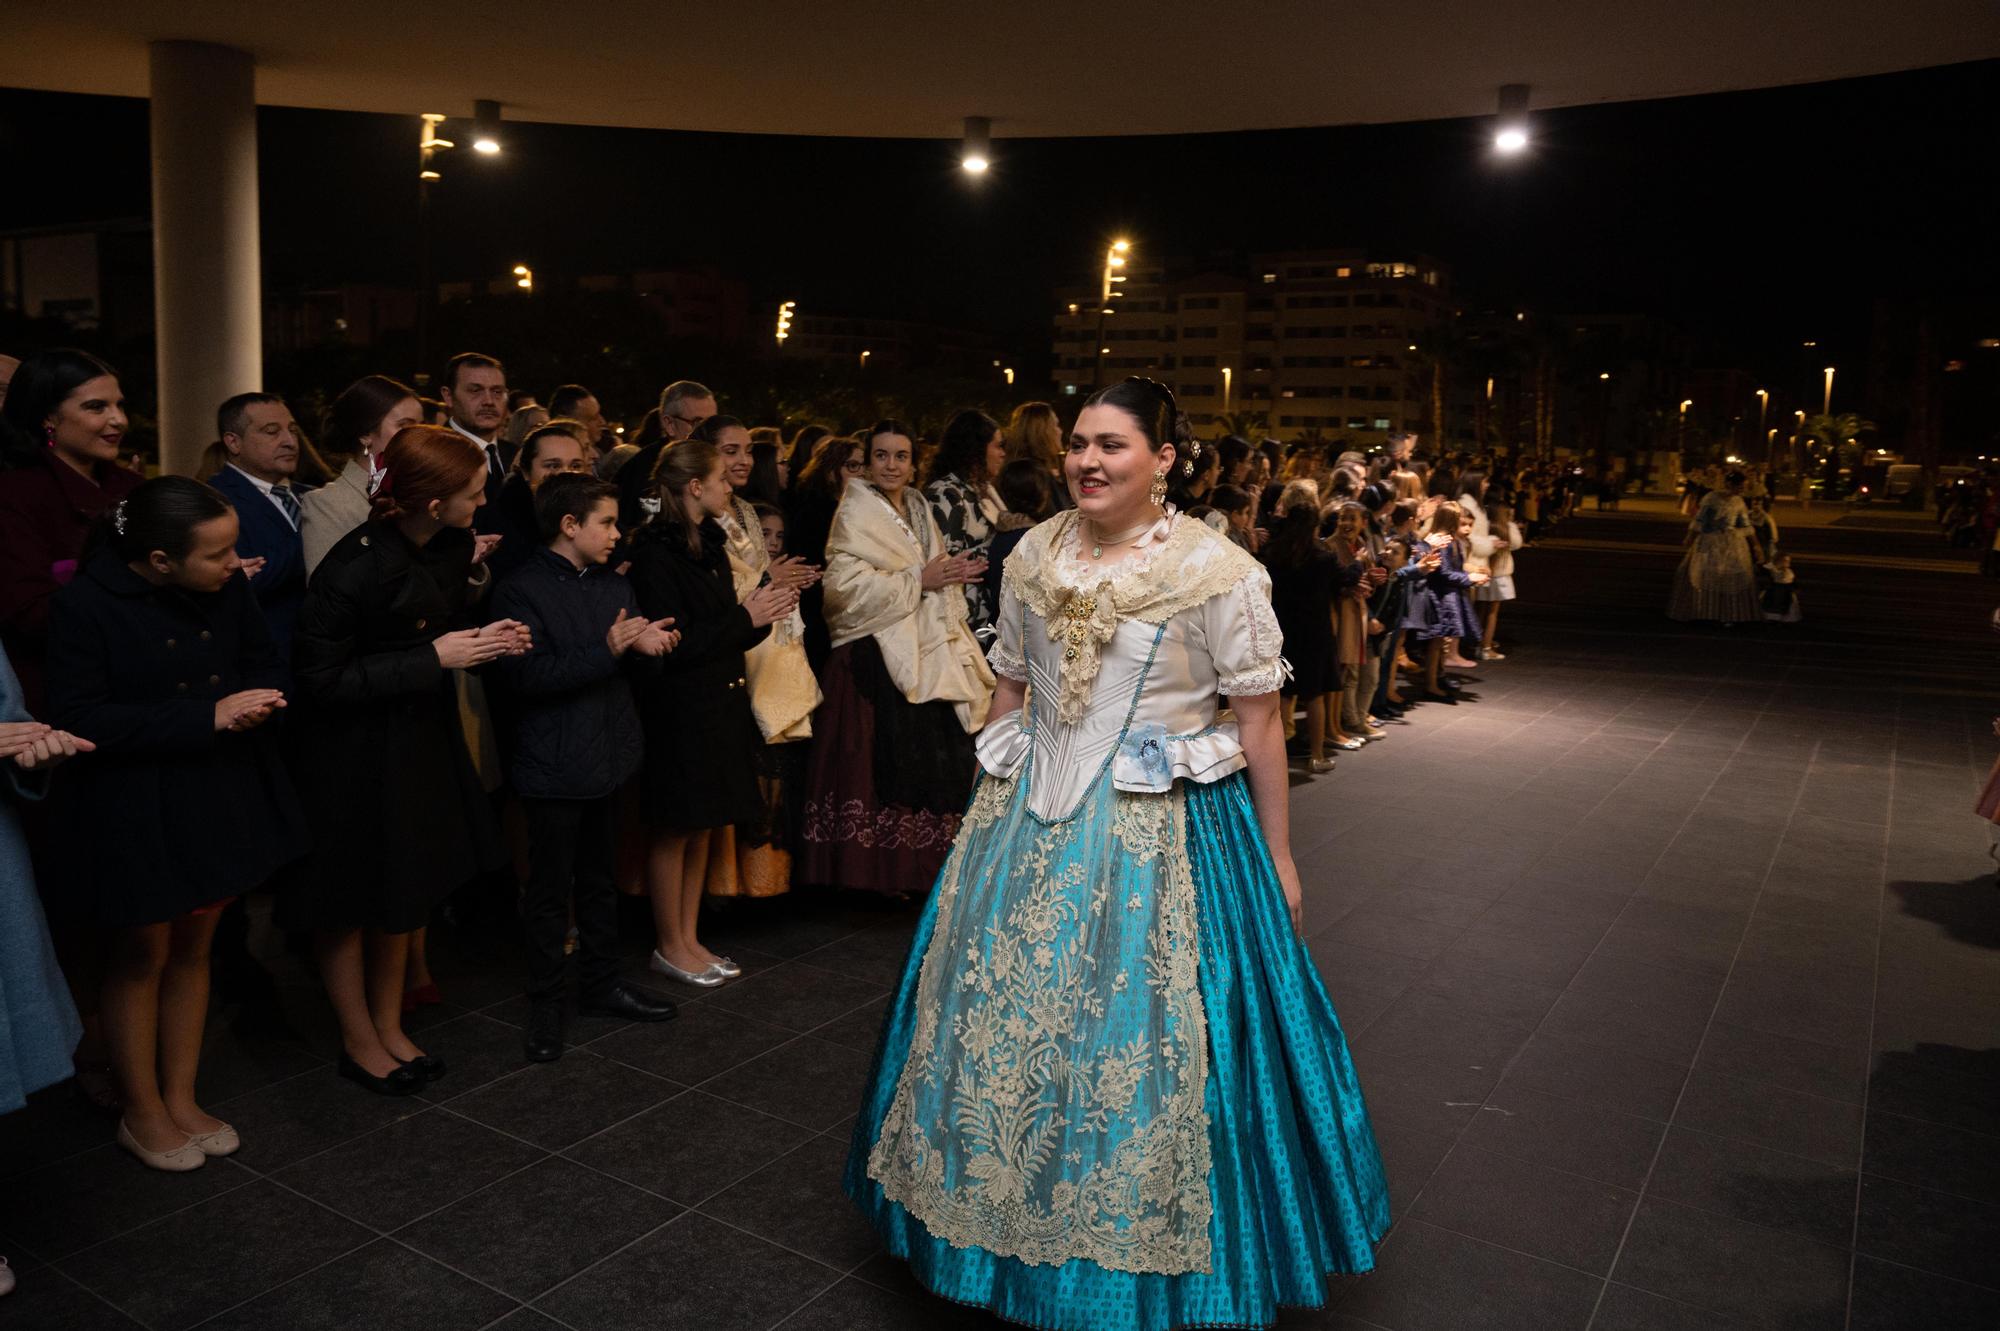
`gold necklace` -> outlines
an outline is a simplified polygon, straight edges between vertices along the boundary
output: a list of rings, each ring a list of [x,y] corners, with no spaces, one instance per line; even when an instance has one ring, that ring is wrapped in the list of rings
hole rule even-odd
[[[1101,559],[1104,545],[1108,544],[1116,545],[1140,535],[1151,528],[1159,519],[1153,518],[1124,532],[1107,537],[1099,535],[1094,538],[1091,553],[1092,559]],[[1094,534],[1097,530],[1095,522],[1091,520],[1090,525]]]

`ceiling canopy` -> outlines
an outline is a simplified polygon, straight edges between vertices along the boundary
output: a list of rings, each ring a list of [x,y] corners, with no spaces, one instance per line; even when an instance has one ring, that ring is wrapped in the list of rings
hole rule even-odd
[[[1492,114],[1501,84],[1528,83],[1534,108],[1644,99],[1828,80],[2000,56],[2000,7],[1991,0],[1937,0],[1895,5],[1858,0],[1466,0],[1352,0],[1205,2],[1190,0],[1016,0],[980,5],[912,0],[760,0],[698,8],[651,0],[598,0],[576,7],[521,0],[424,7],[401,0],[339,0],[307,7],[253,0],[96,0],[0,5],[0,86],[145,97],[149,41],[184,38],[242,47],[256,55],[261,103],[365,112],[470,114],[474,99],[499,99],[509,119],[652,128],[817,135],[954,138],[965,115],[991,116],[995,137],[1160,134],[1400,121]]]

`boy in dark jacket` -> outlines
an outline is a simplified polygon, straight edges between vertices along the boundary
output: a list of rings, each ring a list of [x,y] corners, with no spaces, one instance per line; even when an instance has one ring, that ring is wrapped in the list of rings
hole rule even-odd
[[[523,1048],[530,1061],[554,1061],[562,1052],[562,1003],[569,908],[573,899],[582,1009],[643,1022],[674,1017],[673,1003],[624,986],[616,977],[613,797],[640,766],[643,738],[624,668],[635,657],[659,657],[679,640],[670,622],[644,620],[626,580],[606,565],[619,540],[616,487],[584,475],[570,474],[548,479],[535,494],[536,521],[546,546],[498,585],[491,613],[531,626],[533,650],[494,664],[489,673],[508,694],[512,741],[506,748],[508,774],[522,802],[531,847],[522,907],[530,954],[530,1015]]]

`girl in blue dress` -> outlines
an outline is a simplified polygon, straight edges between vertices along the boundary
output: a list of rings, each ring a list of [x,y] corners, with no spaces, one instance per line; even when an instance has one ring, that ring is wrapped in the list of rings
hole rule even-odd
[[[1027,1324],[1064,1331],[1164,1331],[1175,1326],[1268,1326],[1281,1306],[1320,1306],[1326,1274],[1367,1271],[1390,1218],[1382,1167],[1339,1023],[1300,938],[1301,893],[1288,842],[1287,770],[1277,698],[1285,670],[1265,572],[1230,540],[1164,506],[1167,474],[1191,437],[1166,388],[1134,378],[1090,398],[1071,437],[1065,473],[1078,507],[1034,528],[1006,563],[992,663],[1000,686],[977,746],[982,775],[926,909],[888,1015],[856,1130],[845,1185],[897,1255],[933,1293]]]

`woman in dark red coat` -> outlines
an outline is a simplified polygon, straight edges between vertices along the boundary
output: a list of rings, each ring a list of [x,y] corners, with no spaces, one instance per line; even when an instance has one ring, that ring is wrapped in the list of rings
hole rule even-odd
[[[0,524],[0,635],[22,683],[29,712],[40,715],[45,705],[45,664],[50,605],[56,591],[74,576],[86,535],[97,518],[138,486],[141,477],[119,464],[119,449],[128,423],[116,371],[95,357],[75,350],[52,350],[22,361],[0,406]]]

